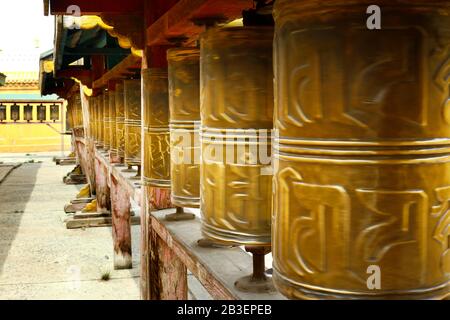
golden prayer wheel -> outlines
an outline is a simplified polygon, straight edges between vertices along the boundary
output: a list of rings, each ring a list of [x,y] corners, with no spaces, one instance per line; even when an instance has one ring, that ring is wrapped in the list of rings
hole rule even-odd
[[[93,98],[92,96],[88,98],[88,102],[89,124],[89,138],[94,139],[95,117],[94,119],[94,96]]]
[[[122,160],[125,156],[125,117],[124,94],[124,87],[123,83],[118,83],[116,86],[115,96],[116,114],[116,132],[117,154]]]
[[[100,94],[97,98],[96,104],[97,108],[97,134],[98,138],[97,143],[100,148],[103,148],[104,142],[104,136],[103,113],[104,109],[103,100],[103,94]]]
[[[111,149],[111,132],[110,130],[111,126],[110,111],[109,96],[109,92],[105,91],[102,96],[103,96],[103,147],[106,151]]]
[[[138,78],[133,80],[124,80],[124,93],[125,115],[125,161],[128,166],[141,166],[141,82]]]
[[[271,245],[271,224],[272,176],[270,170],[271,145],[270,132],[273,126],[273,78],[272,55],[273,27],[232,27],[219,29],[213,28],[205,32],[201,39],[201,127],[202,140],[201,195],[202,230],[205,237],[218,242],[256,246]]]
[[[166,68],[156,68],[154,69],[147,69],[142,71],[144,102],[144,154],[143,181],[145,185],[156,187],[170,188],[170,143],[169,120],[168,72]]]
[[[377,1],[382,10],[381,30],[368,30],[366,24],[366,9],[373,1],[329,1],[325,2],[277,0],[274,11],[276,23],[275,48],[275,88],[276,92],[275,123],[277,134],[274,143],[274,215],[273,238],[274,280],[279,290],[289,298],[336,299],[340,298],[383,299],[443,298],[449,295],[450,275],[449,225],[450,221],[450,111],[449,96],[450,12],[449,1],[426,0],[398,1]]]
[[[171,198],[174,205],[182,207],[193,207],[198,208],[200,205],[200,138],[199,134],[200,120],[200,53],[198,48],[177,48],[168,50],[169,93],[170,117],[170,148],[171,162],[170,166],[171,170],[170,174],[171,180]]]
[[[71,110],[71,106],[69,102],[70,101],[67,101],[65,117],[66,125],[66,132],[70,132],[72,130],[73,126],[72,115]],[[12,111],[13,111],[11,108],[11,116],[13,116]]]
[[[72,114],[73,132],[76,137],[80,137],[83,136],[83,130],[84,132],[83,123],[83,118],[82,111],[81,98],[79,94],[75,93],[70,97],[69,104],[71,108],[70,109]]]
[[[117,156],[118,152],[117,140],[116,133],[116,112],[115,95],[115,91],[110,91],[108,92],[109,100],[109,109],[110,131],[110,150],[111,156]]]

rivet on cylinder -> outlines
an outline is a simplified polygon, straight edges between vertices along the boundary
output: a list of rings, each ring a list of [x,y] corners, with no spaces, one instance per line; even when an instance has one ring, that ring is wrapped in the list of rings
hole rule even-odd
[[[383,0],[377,2],[383,13],[381,30],[367,30],[365,12],[371,1],[310,1],[276,0],[274,11],[276,24],[275,47],[275,88],[276,92],[274,158],[274,216],[273,237],[274,281],[279,290],[289,298],[334,299],[441,299],[449,296],[450,274],[449,226],[450,222],[450,138],[449,99],[450,9],[448,1],[429,0],[399,1]]]

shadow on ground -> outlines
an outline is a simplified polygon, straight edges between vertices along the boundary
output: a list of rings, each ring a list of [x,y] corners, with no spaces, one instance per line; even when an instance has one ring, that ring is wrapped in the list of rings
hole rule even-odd
[[[3,266],[9,251],[18,231],[21,221],[23,215],[26,210],[33,210],[27,206],[35,187],[36,179],[36,175],[41,165],[40,163],[25,163],[13,170],[0,185],[0,275],[3,270]]]

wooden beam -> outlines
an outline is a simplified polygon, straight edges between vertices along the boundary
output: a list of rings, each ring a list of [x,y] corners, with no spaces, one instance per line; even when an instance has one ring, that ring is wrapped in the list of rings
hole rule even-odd
[[[239,291],[234,285],[235,281],[241,277],[252,274],[252,257],[248,254],[238,247],[230,248],[203,248],[197,245],[197,240],[202,238],[201,225],[200,219],[173,222],[165,219],[166,214],[175,212],[172,208],[167,210],[152,211],[149,223],[152,229],[162,241],[200,282],[212,297],[214,299],[227,300],[232,299],[255,300],[286,300],[279,292],[263,293],[258,294]]]
[[[127,55],[131,52],[127,49],[119,48],[78,48],[74,49],[66,48],[64,52],[65,57],[66,56],[78,56],[105,55],[109,56],[110,55]]]
[[[119,181],[111,174],[110,178],[111,180],[111,199],[113,240],[114,244],[114,269],[132,269],[132,254],[131,231],[131,211],[130,196],[126,190],[120,186]]]
[[[101,77],[93,82],[93,88],[96,89],[104,87],[107,87],[109,81],[113,80],[117,80],[126,78],[140,70],[141,64],[141,58],[131,54],[128,56],[113,68],[107,72]]]
[[[149,279],[150,283],[149,288],[149,300],[187,300],[188,297],[187,292],[187,271],[186,267],[178,258],[171,249],[157,234],[154,230],[149,230],[149,241],[152,253],[149,258]]]
[[[253,0],[180,0],[153,24],[146,31],[147,46],[160,45],[168,44],[168,39],[173,38],[186,37],[190,39],[196,38],[205,29],[193,22],[205,21],[213,19],[223,22],[231,21],[241,17],[243,9],[253,8]]]
[[[143,0],[130,0],[122,1],[100,0],[50,0],[50,11],[52,15],[59,15],[67,13],[69,6],[75,5],[79,7],[81,11],[81,15],[97,15],[101,13],[106,13],[123,14],[141,12],[143,9]]]
[[[74,68],[69,68],[55,72],[55,78],[64,78],[69,79],[74,78],[78,80],[84,85],[91,87],[92,85],[92,71],[76,67]]]

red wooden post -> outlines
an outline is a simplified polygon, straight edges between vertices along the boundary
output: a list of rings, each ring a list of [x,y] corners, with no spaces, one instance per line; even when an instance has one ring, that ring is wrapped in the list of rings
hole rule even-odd
[[[132,253],[131,230],[130,197],[126,189],[120,186],[116,178],[111,174],[111,195],[112,217],[112,227],[114,247],[114,269],[132,269]]]
[[[97,209],[97,213],[109,213],[111,207],[110,194],[110,190],[108,184],[108,174],[109,176],[108,170],[100,161],[97,157],[95,160],[95,165],[96,187]]]
[[[157,234],[153,229],[149,229],[148,231],[150,239],[149,243],[151,252],[149,263],[149,300],[187,300],[187,294],[188,290],[187,281],[187,270],[185,265],[179,259],[173,251]]]

